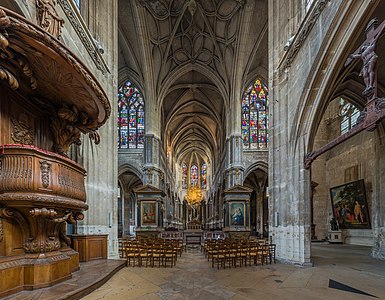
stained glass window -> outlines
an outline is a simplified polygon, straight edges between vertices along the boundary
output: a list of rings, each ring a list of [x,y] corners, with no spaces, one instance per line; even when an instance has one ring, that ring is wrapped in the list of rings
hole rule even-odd
[[[201,171],[201,187],[202,189],[206,189],[207,185],[206,179],[207,173],[207,166],[205,162],[202,166]]]
[[[351,129],[356,125],[358,117],[359,117],[360,113],[359,109],[349,102],[341,98],[340,101],[340,108],[341,122],[340,126],[341,134],[345,133]]]
[[[268,142],[268,90],[267,86],[258,79],[254,83],[249,86],[244,95],[242,102],[242,135],[244,146],[244,148],[262,149],[267,148]]]
[[[142,95],[134,85],[128,80],[123,86],[119,88],[118,95],[118,144],[119,148],[144,148],[144,103]]]
[[[182,170],[182,188],[185,189],[187,188],[187,167],[186,163],[182,162],[181,166]]]
[[[198,185],[198,168],[194,163],[191,167],[190,176],[190,185],[194,186]]]

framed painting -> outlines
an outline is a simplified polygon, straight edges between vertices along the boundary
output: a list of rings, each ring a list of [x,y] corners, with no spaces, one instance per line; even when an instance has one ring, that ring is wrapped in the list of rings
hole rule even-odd
[[[369,229],[371,228],[369,216],[369,212],[365,193],[364,180],[358,180],[360,181],[351,182],[346,184],[331,188],[330,192],[334,217],[338,222],[340,229]]]
[[[243,202],[230,202],[229,205],[229,218],[230,218],[229,222],[230,226],[245,226],[245,203]]]
[[[154,225],[155,227],[157,224],[157,206],[155,201],[142,201],[141,204],[141,220],[142,226],[150,226]]]

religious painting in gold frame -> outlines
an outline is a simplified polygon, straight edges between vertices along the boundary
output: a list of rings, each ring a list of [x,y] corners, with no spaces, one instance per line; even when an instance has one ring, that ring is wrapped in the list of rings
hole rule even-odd
[[[157,206],[155,201],[142,201],[141,204],[141,220],[142,226],[156,226],[158,217],[157,214]]]
[[[365,192],[364,180],[353,181],[330,189],[333,213],[334,218],[338,221],[339,227],[341,229],[371,229],[368,205]]]
[[[230,202],[229,205],[229,223],[231,227],[244,226],[245,226],[245,203],[243,202]]]

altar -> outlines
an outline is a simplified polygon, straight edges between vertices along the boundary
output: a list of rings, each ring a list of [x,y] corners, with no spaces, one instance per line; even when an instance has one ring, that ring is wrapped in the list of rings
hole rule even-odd
[[[201,244],[203,240],[203,230],[185,230],[183,233],[183,237],[184,243],[186,246],[190,244],[195,244],[201,245]]]

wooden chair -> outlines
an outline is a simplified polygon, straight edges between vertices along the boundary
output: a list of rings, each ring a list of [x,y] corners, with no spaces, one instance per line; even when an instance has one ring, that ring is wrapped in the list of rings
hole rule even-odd
[[[148,266],[148,262],[152,263],[151,262],[151,254],[149,250],[148,245],[142,241],[142,243],[141,241],[138,247],[139,249],[139,265],[140,267],[143,266],[143,259],[146,263],[146,267]]]
[[[219,243],[215,241],[209,241],[207,245],[206,254],[208,262],[211,258],[212,260],[213,255],[216,254],[217,249],[216,247]]]
[[[276,261],[276,254],[275,256],[276,250],[276,244],[270,244],[269,247],[269,256],[270,264],[271,264],[273,260],[275,265]]]
[[[133,266],[135,266],[135,261],[137,261],[139,266],[139,250],[135,241],[125,241],[124,246],[126,261],[126,265],[127,267],[131,265],[131,259],[133,262]]]
[[[163,265],[164,253],[163,248],[163,244],[159,243],[155,244],[153,246],[151,257],[151,266],[154,267],[155,260],[156,261],[158,261],[158,265],[159,269],[162,262]]]
[[[249,262],[249,266],[251,265],[251,261],[253,261],[254,265],[257,265],[258,257],[259,259],[258,243],[255,242],[255,241],[251,241],[248,243],[247,258]]]
[[[246,265],[247,265],[248,252],[248,245],[249,245],[248,241],[243,240],[236,245],[235,251],[236,257],[235,266],[236,268],[236,264],[239,260],[240,264],[240,266],[241,268],[243,264]]]
[[[224,244],[215,244],[212,253],[212,267],[213,269],[216,261],[217,265],[217,269],[219,269],[219,262],[225,269],[225,260],[226,258],[225,253]]]
[[[233,243],[235,242],[231,243],[226,243],[223,248],[223,254],[225,255],[224,262],[224,269],[226,266],[226,264],[227,262],[230,268],[233,266],[236,267],[237,255],[237,251],[238,247],[237,243]]]
[[[183,241],[178,239],[173,239],[172,241],[173,245],[180,257],[181,257],[181,255],[183,251]]]
[[[167,266],[167,262],[170,262],[170,266],[173,267],[175,263],[175,254],[173,246],[170,244],[165,243],[163,247],[163,264],[166,268]]]
[[[260,253],[262,265],[264,264],[268,264],[269,262],[269,245],[267,244],[264,244],[260,245],[260,250],[259,255]]]
[[[125,240],[121,238],[119,238],[118,241],[118,248],[119,256],[120,258],[124,258],[125,256]]]

